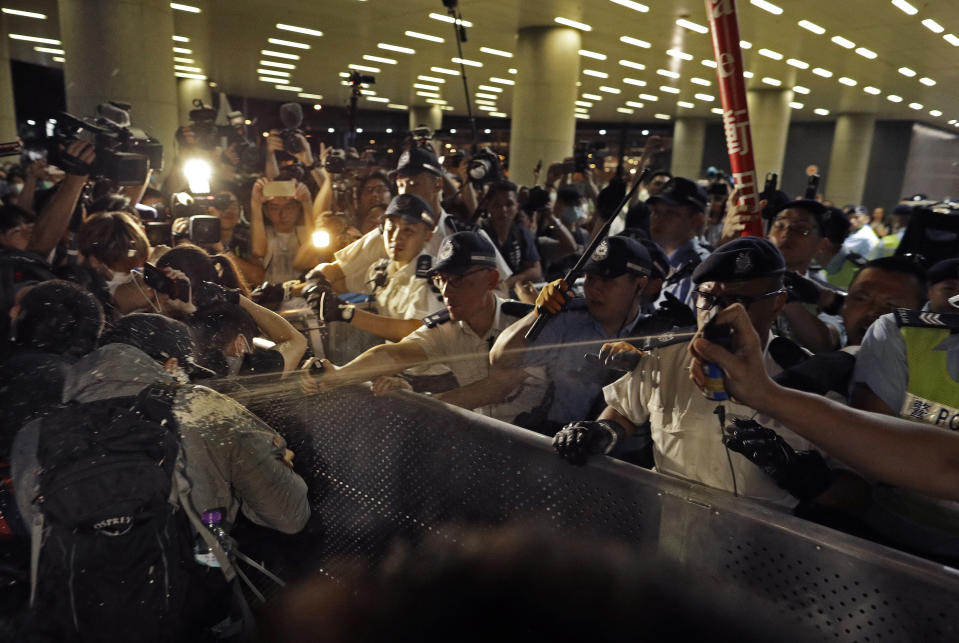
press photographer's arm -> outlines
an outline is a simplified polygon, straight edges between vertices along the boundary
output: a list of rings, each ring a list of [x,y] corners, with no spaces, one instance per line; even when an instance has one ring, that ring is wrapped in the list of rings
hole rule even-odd
[[[883,482],[954,500],[959,500],[959,435],[944,429],[930,427],[903,419],[866,412],[844,406],[823,397],[780,387],[765,374],[759,340],[743,307],[737,303],[717,315],[717,323],[730,323],[735,330],[734,354],[701,338],[695,340],[690,347],[693,358],[690,377],[701,388],[705,385],[702,371],[703,361],[718,364],[724,371],[726,388],[735,399],[775,419],[796,433],[814,442],[826,452],[860,471]]]

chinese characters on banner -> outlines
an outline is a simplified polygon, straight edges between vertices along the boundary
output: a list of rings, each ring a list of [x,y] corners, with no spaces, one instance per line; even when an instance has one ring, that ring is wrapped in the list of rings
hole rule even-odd
[[[735,0],[705,0],[711,33],[714,56],[717,66],[717,76],[723,115],[724,130],[730,163],[735,184],[742,192],[742,202],[755,212],[758,207],[758,187],[749,120]],[[761,219],[748,224],[743,232],[744,236],[763,236]]]

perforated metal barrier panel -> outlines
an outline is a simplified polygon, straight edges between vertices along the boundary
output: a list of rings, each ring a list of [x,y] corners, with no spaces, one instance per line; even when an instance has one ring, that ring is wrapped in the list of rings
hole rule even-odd
[[[413,394],[399,393],[380,399],[357,387],[253,408],[287,436],[311,488],[311,506],[323,526],[318,561],[345,555],[357,555],[377,563],[391,539],[441,533],[444,524],[467,523],[481,529],[516,521],[540,521],[563,533],[593,533],[642,546],[651,546],[694,573],[761,595],[775,603],[777,621],[803,623],[821,632],[823,641],[959,641],[959,574],[954,570],[856,538],[718,491],[653,473],[615,460],[598,457],[584,467],[571,466],[554,455],[548,438]]]

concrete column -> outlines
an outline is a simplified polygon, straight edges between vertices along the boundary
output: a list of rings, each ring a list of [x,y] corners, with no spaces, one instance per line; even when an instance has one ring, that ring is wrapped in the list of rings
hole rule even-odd
[[[706,119],[702,118],[682,117],[675,120],[672,150],[672,161],[670,171],[674,176],[681,176],[696,180],[701,173],[704,148]]]
[[[0,45],[0,142],[6,142],[16,140],[17,132],[13,88],[9,52],[9,40],[6,35],[8,31],[6,18],[0,14],[0,37],[2,41]]]
[[[131,117],[134,126],[144,129],[163,143],[165,166],[170,167],[174,156],[174,134],[178,125],[177,92],[173,74],[173,13],[167,0],[59,0],[59,19],[66,57],[64,67],[68,111],[80,116],[93,115],[99,103],[112,99],[132,103]]]
[[[534,168],[542,160],[543,176],[550,164],[559,162],[573,153],[575,137],[575,122],[574,111],[579,73],[580,31],[564,27],[540,26],[519,29],[514,63],[518,71],[513,93],[510,140],[510,180],[518,184],[532,185]]]
[[[424,106],[410,106],[409,111],[409,129],[412,130],[420,126],[425,125],[434,131],[441,129],[442,125],[442,111],[439,105],[428,105]]]
[[[826,180],[827,195],[830,200],[838,204],[852,203],[857,204],[862,202],[876,119],[875,114],[839,114],[837,119]]]
[[[769,172],[775,172],[781,176],[791,113],[789,104],[793,99],[792,89],[748,89],[747,96],[752,139],[757,177],[763,177]]]

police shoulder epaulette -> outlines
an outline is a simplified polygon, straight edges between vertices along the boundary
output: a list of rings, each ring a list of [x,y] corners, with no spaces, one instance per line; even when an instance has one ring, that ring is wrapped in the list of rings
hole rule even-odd
[[[570,311],[586,310],[588,308],[586,300],[584,297],[575,297],[568,303],[565,310]]]
[[[478,226],[453,216],[447,216],[445,220],[445,224],[450,234],[461,232],[473,232],[477,230]]]
[[[769,342],[769,354],[778,365],[785,370],[803,362],[811,356],[811,353],[806,350],[796,343],[786,337],[776,336]]]
[[[959,330],[959,314],[947,313],[935,313],[927,311],[897,308],[894,312],[896,322],[899,327],[919,327],[950,330]]]
[[[846,255],[846,260],[852,263],[856,266],[860,268],[864,266],[868,261],[865,257],[856,253],[850,253]]]
[[[417,259],[415,276],[418,278],[428,278],[431,267],[432,269],[433,257],[428,254],[422,254]]]
[[[451,320],[449,310],[444,308],[444,309],[425,317],[421,320],[424,326],[428,328],[434,328]]]
[[[500,311],[505,314],[510,316],[519,318],[523,317],[529,313],[534,309],[534,305],[514,300],[503,300],[500,305]]]
[[[687,327],[674,327],[668,331],[646,339],[638,343],[630,342],[644,350],[649,350],[668,347],[667,346],[689,342],[696,331],[696,326],[689,326]]]

